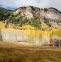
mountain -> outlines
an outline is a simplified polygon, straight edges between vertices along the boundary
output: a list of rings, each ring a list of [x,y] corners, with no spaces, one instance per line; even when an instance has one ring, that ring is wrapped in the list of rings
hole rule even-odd
[[[8,16],[11,16],[13,11],[5,9],[6,8],[0,7],[0,20],[4,20],[8,18],[10,17]]]
[[[30,6],[26,6],[28,7],[21,7],[17,9],[13,12],[14,17],[18,17],[16,18],[22,17],[24,19],[34,19],[32,18],[38,19],[41,23],[41,25],[45,24],[43,25],[48,26],[49,29],[49,27],[54,28],[60,28],[61,26],[61,12],[56,9],[57,8],[51,8],[53,7],[49,8],[46,8],[42,9],[41,7],[41,9],[36,7]]]
[[[37,27],[37,28],[41,26],[41,27],[43,26],[46,27],[48,29],[49,28],[49,29],[57,28],[57,29],[61,29],[61,12],[56,9],[56,8],[52,8],[52,7],[51,8],[45,8],[43,9],[43,8],[40,9],[41,8],[33,7],[33,6],[21,7],[16,9],[16,10],[13,11],[9,11],[5,9],[2,9],[2,11],[0,10],[0,13],[4,14],[4,15],[7,14],[7,13],[10,14],[8,15],[9,17],[6,18],[6,19],[8,18],[10,20],[11,23],[16,24],[22,26],[22,24],[29,24],[32,25],[32,26]],[[0,16],[0,20],[1,20],[1,16]],[[12,13],[11,12],[12,12]],[[7,15],[6,15],[7,16]],[[5,17],[5,16],[4,16]],[[10,19],[9,18],[10,18]]]
[[[5,5],[0,5],[0,7],[1,7],[8,10],[16,10],[16,7]]]

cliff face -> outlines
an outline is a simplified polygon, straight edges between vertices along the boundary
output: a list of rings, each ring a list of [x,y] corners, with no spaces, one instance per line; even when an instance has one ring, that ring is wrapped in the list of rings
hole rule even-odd
[[[50,8],[46,9],[48,8],[41,9],[36,7],[32,7],[30,6],[28,7],[24,7],[20,8],[22,7],[19,8],[15,11],[13,13],[14,16],[21,16],[26,18],[30,18],[29,19],[34,17],[40,19],[44,19],[45,18],[46,19],[58,21],[61,21],[61,12],[54,8]]]
[[[36,7],[29,6],[27,7],[23,7],[19,8],[15,11],[13,12],[13,16],[17,18],[20,17],[18,18],[22,17],[24,19],[29,19],[34,18],[39,19],[42,24],[44,23],[45,24],[49,27],[48,24],[45,23],[47,19],[50,25],[50,28],[56,28],[61,29],[60,26],[61,28],[61,23],[60,25],[61,21],[61,12],[54,8],[50,8],[46,9],[48,8],[41,9]]]
[[[54,8],[45,8],[43,9],[41,8],[41,9],[36,7],[28,6],[27,7],[21,7],[17,9],[15,11],[8,11],[9,10],[3,9],[4,8],[0,9],[0,14],[1,16],[0,16],[0,20],[7,20],[7,19],[10,20],[14,18],[16,19],[19,19],[20,20],[22,19],[22,20],[25,20],[26,19],[30,20],[31,19],[35,18],[35,19],[39,19],[41,23],[41,25],[45,24],[46,26],[48,26],[47,28],[49,27],[49,28],[58,28],[58,29],[61,29],[60,27],[61,27],[61,12]],[[45,23],[47,19],[48,20],[48,23]],[[19,22],[16,22],[16,23],[19,23]],[[1,14],[3,14],[1,15]],[[2,16],[2,15],[4,15]],[[15,23],[15,21],[14,22]],[[48,25],[48,24],[50,24]],[[49,26],[49,25],[51,25]],[[10,22],[10,21],[9,22]],[[25,21],[24,22],[25,22]]]
[[[53,20],[57,22],[61,22],[61,13],[57,10],[53,8],[49,8],[45,16],[45,18],[53,21]]]

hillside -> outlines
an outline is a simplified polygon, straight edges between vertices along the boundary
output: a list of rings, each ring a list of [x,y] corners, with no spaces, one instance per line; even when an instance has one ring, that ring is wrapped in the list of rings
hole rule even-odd
[[[5,20],[9,18],[10,15],[11,17],[12,12],[13,11],[5,9],[1,7],[0,8],[0,21],[3,20]]]
[[[29,43],[42,46],[42,45],[49,46],[47,45],[56,46],[60,47],[61,45],[60,41],[61,43],[61,12],[54,8],[47,8],[41,9],[36,7],[28,6],[26,7],[22,7],[18,8],[14,11],[7,10],[3,8],[0,8],[0,10],[1,14],[0,15],[2,15],[3,15],[1,20],[0,23],[0,40],[3,41],[7,41],[12,42],[10,41],[14,42],[15,41],[20,42],[20,41]]]
[[[47,29],[50,30],[50,29],[61,29],[61,12],[54,8],[51,7],[51,8],[44,8],[43,10],[42,8],[40,9],[41,8],[33,7],[33,6],[21,7],[16,9],[15,11],[10,11],[5,9],[2,9],[0,10],[0,13],[2,13],[0,14],[1,15],[0,17],[0,20],[6,20],[6,23],[8,19],[8,24],[12,23],[12,24],[14,24],[15,26],[30,25],[35,27],[39,29],[41,29],[44,30]],[[2,14],[2,15],[1,14]]]

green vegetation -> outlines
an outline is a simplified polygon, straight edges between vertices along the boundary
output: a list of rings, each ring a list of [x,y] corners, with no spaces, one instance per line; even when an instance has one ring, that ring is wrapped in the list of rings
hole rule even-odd
[[[8,21],[16,25],[17,27],[17,24],[21,23],[20,22],[18,18],[17,20],[14,16],[11,20],[12,21]]]
[[[44,22],[50,27],[51,27],[51,22],[50,24],[49,20],[45,20]]]
[[[3,20],[5,20],[9,18],[9,16],[11,16],[13,11],[10,11],[5,9],[1,7],[0,8],[0,21]]]
[[[32,19],[24,19],[21,17],[17,18],[13,17],[11,20],[11,24],[12,23],[16,25],[18,25],[22,27],[22,26],[28,24],[26,25],[30,25],[39,29],[41,28],[41,24],[40,20],[34,18]]]
[[[24,21],[22,17],[19,18],[13,17],[10,22],[17,26],[18,25],[22,27],[22,25],[28,23],[29,20],[25,19],[24,18]]]
[[[58,23],[56,22],[61,23],[59,22],[60,20],[60,19],[57,20],[52,18],[51,16],[49,19],[49,15],[45,15],[47,14],[48,11],[49,13],[49,9],[52,9],[52,11],[55,15],[56,12],[60,14],[60,13],[57,9],[53,8],[46,8],[42,9],[41,7],[41,9],[36,7],[30,6],[29,7],[30,8],[32,9],[28,10],[27,9],[28,7],[25,7],[17,8],[17,9],[13,11],[14,10],[8,10],[1,7],[0,8],[0,21],[6,22],[4,23],[9,27],[8,25],[10,25],[10,27],[16,26],[14,27],[18,26],[16,27],[21,26],[22,27],[24,25],[30,25],[37,28],[37,29],[44,30],[49,30],[49,28],[50,26],[50,29],[57,28],[58,30],[60,28],[60,24],[56,24]],[[56,27],[54,26],[54,21],[56,25]],[[7,24],[6,21],[8,20],[9,20]],[[54,16],[52,13],[51,14]],[[58,15],[57,13],[56,15]],[[57,17],[59,18],[59,16]],[[52,20],[53,22],[51,22]],[[44,14],[44,15],[43,16],[43,14]],[[32,18],[32,19],[31,20],[31,18]]]
[[[30,25],[31,25],[39,29],[41,28],[41,23],[39,19],[34,19],[36,18],[32,19],[31,20]]]

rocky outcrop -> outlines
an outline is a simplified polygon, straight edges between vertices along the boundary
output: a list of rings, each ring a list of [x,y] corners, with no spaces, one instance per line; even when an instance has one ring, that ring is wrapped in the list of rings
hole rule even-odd
[[[51,20],[52,21],[61,22],[61,13],[57,10],[53,8],[49,8],[45,16],[45,18]]]
[[[24,19],[28,19],[35,18],[40,20],[42,24],[43,22],[44,24],[44,21],[48,20],[50,24],[50,28],[56,28],[61,29],[60,27],[61,27],[59,24],[60,22],[61,24],[61,12],[54,8],[47,8],[41,9],[36,7],[28,6],[26,7],[21,7],[17,9],[17,10],[13,12],[13,16],[17,18],[18,16],[19,18],[22,17]],[[47,25],[47,24],[46,23],[46,25]],[[48,27],[49,27],[49,26],[48,25]]]
[[[61,12],[54,8],[50,8],[46,9],[48,8],[41,9],[36,7],[28,6],[26,7],[21,7],[17,9],[17,10],[13,12],[14,17],[15,16],[19,15],[24,17],[29,18],[29,19],[34,17],[40,19],[44,19],[45,18],[46,19],[58,21],[61,21]]]
[[[3,14],[3,17],[0,17],[1,18],[3,18],[3,20],[6,19],[11,20],[13,18],[17,19],[17,18],[25,20],[26,19],[30,19],[35,18],[40,20],[42,24],[43,22],[44,24],[44,21],[48,20],[49,22],[50,23],[51,21],[52,25],[51,23],[50,26],[50,28],[58,28],[61,29],[60,26],[61,28],[61,25],[58,24],[61,23],[61,12],[54,8],[44,8],[44,9],[31,6],[26,6],[28,7],[22,7],[18,8],[14,11],[9,11],[5,9],[1,9],[0,12],[0,14]],[[47,25],[46,22],[45,24]],[[6,11],[6,12],[5,13],[5,11]],[[55,25],[57,26],[54,26]],[[48,25],[48,27],[49,27],[49,26]]]

